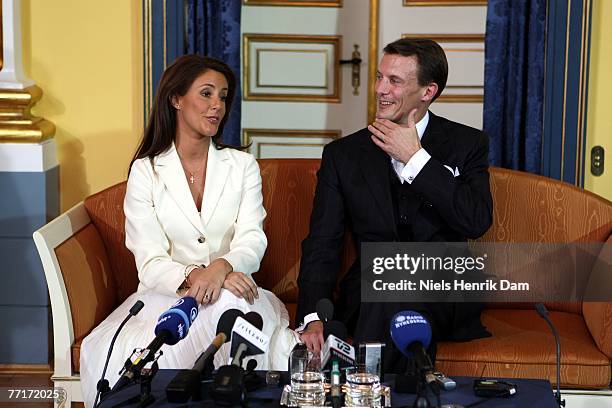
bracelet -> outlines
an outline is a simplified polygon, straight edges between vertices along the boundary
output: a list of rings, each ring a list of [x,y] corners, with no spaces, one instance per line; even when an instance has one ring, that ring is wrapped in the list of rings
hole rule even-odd
[[[187,265],[184,270],[184,275],[185,281],[190,287],[191,285],[189,281],[189,274],[195,269],[199,268],[201,266],[194,264],[189,264],[191,265]]]

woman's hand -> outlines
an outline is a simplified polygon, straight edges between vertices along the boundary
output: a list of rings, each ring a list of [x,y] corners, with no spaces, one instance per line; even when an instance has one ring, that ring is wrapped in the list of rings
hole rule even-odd
[[[258,298],[257,286],[253,280],[246,274],[239,272],[230,272],[226,277],[222,287],[233,293],[236,297],[243,298],[251,305],[254,303],[254,299]]]
[[[214,261],[207,267],[194,269],[189,275],[187,280],[190,287],[185,296],[191,296],[195,298],[197,302],[205,305],[215,303],[220,295],[220,291],[228,274],[232,272],[232,266],[224,258],[219,258]]]

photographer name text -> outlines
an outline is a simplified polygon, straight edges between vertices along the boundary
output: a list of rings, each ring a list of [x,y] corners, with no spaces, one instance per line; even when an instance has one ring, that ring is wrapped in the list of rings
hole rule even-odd
[[[403,279],[395,282],[388,282],[381,280],[373,280],[372,285],[373,289],[377,291],[477,291],[529,291],[530,285],[526,282],[513,282],[509,280],[503,279],[496,281],[489,279],[482,282],[472,282],[461,279],[435,281],[431,279],[423,279],[416,281]]]

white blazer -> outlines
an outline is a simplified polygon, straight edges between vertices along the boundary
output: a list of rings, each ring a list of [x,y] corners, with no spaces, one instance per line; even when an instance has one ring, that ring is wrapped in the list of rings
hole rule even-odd
[[[139,159],[133,163],[128,180],[124,208],[126,219],[126,245],[134,254],[140,282],[138,292],[152,289],[159,293],[173,296],[183,282],[185,266],[191,264],[208,264],[220,257],[226,259],[235,271],[251,274],[258,270],[267,245],[267,240],[263,230],[263,222],[266,216],[261,189],[261,178],[258,164],[252,155],[233,149],[216,150],[211,140],[208,157],[202,208],[199,215],[190,192],[186,177],[174,144],[168,150],[154,158],[152,166],[148,158]]]

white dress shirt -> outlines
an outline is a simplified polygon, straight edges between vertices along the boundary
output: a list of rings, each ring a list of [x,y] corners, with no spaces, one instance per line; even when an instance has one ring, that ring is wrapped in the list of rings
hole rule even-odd
[[[391,158],[392,165],[398,177],[402,184],[405,182],[411,184],[414,179],[428,162],[431,157],[429,153],[425,149],[421,147],[409,160],[406,164]],[[429,113],[428,110],[421,120],[415,125],[419,140],[421,140],[429,121]]]

